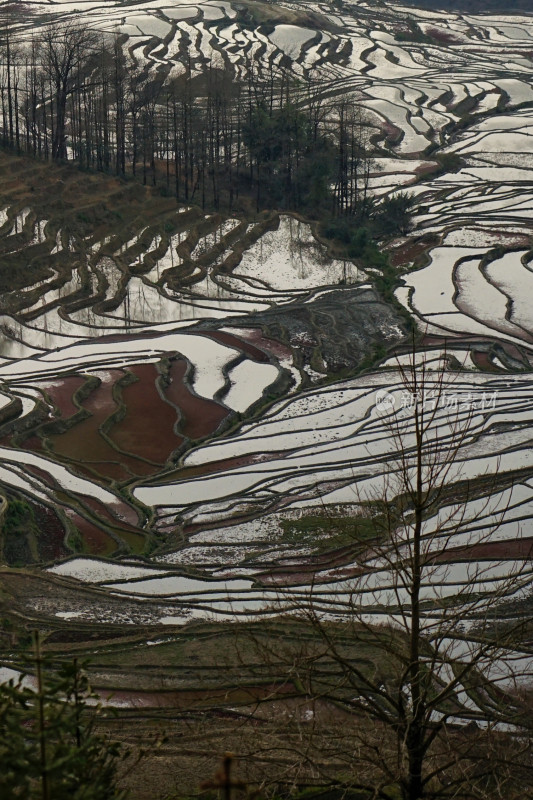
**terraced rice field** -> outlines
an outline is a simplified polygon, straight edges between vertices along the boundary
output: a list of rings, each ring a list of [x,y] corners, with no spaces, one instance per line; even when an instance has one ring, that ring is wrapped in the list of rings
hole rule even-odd
[[[56,515],[67,560],[36,555],[43,590],[16,596],[25,613],[52,626],[103,625],[109,631],[140,626],[164,637],[192,619],[270,618],[312,604],[334,619],[349,614],[355,596],[369,619],[392,620],[403,604],[388,567],[362,546],[356,531],[370,494],[386,490],[397,469],[387,422],[402,407],[404,388],[394,352],[405,352],[406,322],[373,288],[373,272],[333,257],[310,223],[272,212],[252,221],[163,204],[156,215],[71,223],[37,194],[16,188],[18,161],[1,159],[0,258],[12,267],[13,285],[2,297],[0,368],[1,485]],[[533,209],[533,17],[427,13],[395,3],[347,3],[333,14],[328,4],[255,5],[250,3],[30,3],[16,34],[24,39],[43,18],[72,19],[116,35],[145,70],[177,75],[188,65],[199,75],[212,61],[244,78],[252,63],[260,78],[278,64],[313,83],[327,97],[356,91],[378,146],[369,186],[377,198],[408,188],[417,196],[414,230],[386,246],[402,280],[395,295],[425,336],[421,356],[434,365],[427,392],[438,392],[442,353],[451,370],[445,391],[456,400],[440,409],[427,443],[428,457],[458,448],[450,484],[474,486],[460,531],[445,529],[446,508],[426,525],[436,558],[424,589],[429,627],[438,608],[462,608],[464,585],[475,583],[481,594],[497,594],[514,571],[519,577],[503,613],[512,616],[530,609],[533,483],[531,428],[533,417],[532,213]],[[378,345],[388,353],[379,369],[357,375],[364,357]],[[397,402],[386,414],[376,407],[377,392],[389,392]],[[353,516],[354,532],[327,521]],[[404,450],[413,448],[413,430],[405,429]]]

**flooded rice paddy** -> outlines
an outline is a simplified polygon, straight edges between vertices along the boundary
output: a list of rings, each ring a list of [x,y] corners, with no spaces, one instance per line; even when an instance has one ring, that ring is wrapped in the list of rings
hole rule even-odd
[[[0,211],[0,252],[7,261],[45,249],[49,274],[4,296],[0,324],[0,434],[2,486],[56,513],[64,535],[61,564],[42,558],[40,567],[61,588],[56,597],[27,599],[32,611],[58,618],[122,625],[180,625],[193,619],[227,619],[314,607],[335,618],[350,613],[355,595],[370,620],[395,619],[406,593],[392,582],[390,569],[369,550],[354,549],[346,538],[328,547],[327,525],[310,537],[298,523],[313,515],[360,517],[369,498],[391,491],[398,468],[390,424],[404,406],[405,387],[394,354],[407,337],[401,316],[380,300],[364,267],[332,257],[312,226],[289,215],[272,214],[264,223],[177,209],[166,230],[156,223],[81,238],[65,233],[25,202]],[[241,78],[253,53],[260,71],[286,57],[295,75],[311,78],[330,96],[354,90],[384,148],[371,174],[369,190],[378,198],[407,187],[417,197],[413,230],[387,246],[401,279],[395,295],[425,336],[422,356],[433,365],[426,390],[439,393],[443,362],[449,367],[443,391],[456,400],[439,408],[426,445],[427,462],[454,451],[453,484],[478,481],[481,490],[463,503],[460,530],[453,523],[455,509],[446,505],[425,527],[436,557],[423,590],[429,626],[437,607],[463,607],[465,585],[477,586],[480,594],[506,595],[508,574],[516,574],[512,601],[521,602],[530,595],[533,503],[533,397],[532,224],[533,206],[532,17],[425,13],[395,5],[348,4],[320,30],[280,23],[269,34],[239,25],[231,3],[128,4],[127,18],[121,4],[91,2],[45,6],[59,20],[73,16],[98,29],[123,33],[126,47],[150,69],[179,69],[182,38],[186,35],[192,67],[200,72],[214,55]],[[382,368],[356,375],[364,354],[378,342],[386,352]],[[31,3],[17,33],[23,38],[38,21],[43,6]],[[92,600],[73,603],[68,587],[89,586]],[[397,36],[415,24],[433,43]],[[401,440],[405,453],[413,452],[413,431],[407,423]],[[375,406],[380,391],[395,399],[391,411]],[[326,16],[330,7],[317,2],[312,9]],[[515,488],[501,484],[510,475]]]

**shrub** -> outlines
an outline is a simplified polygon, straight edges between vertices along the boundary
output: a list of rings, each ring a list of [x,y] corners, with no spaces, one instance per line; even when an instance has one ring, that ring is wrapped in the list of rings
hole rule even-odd
[[[398,234],[404,235],[408,233],[412,226],[413,211],[415,199],[414,195],[404,192],[398,192],[393,195],[384,199],[375,209],[373,219],[379,233],[383,235]]]
[[[121,800],[125,795],[116,789],[116,774],[118,763],[127,755],[121,753],[118,744],[111,742],[95,732],[95,721],[99,706],[89,708],[87,702],[91,696],[87,679],[77,663],[62,664],[54,676],[49,670],[49,665],[41,656],[37,636],[34,663],[36,674],[36,689],[30,689],[21,683],[0,684],[0,796],[4,798],[23,798],[27,800]]]

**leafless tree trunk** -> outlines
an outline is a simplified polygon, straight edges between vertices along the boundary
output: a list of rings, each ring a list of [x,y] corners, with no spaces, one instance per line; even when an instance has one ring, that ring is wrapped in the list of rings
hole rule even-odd
[[[67,99],[75,87],[73,79],[78,74],[88,68],[89,62],[98,41],[95,33],[76,23],[66,23],[59,28],[50,26],[44,30],[41,40],[43,69],[51,89],[51,100],[54,111],[54,129],[52,137],[52,159],[67,159]]]
[[[351,569],[359,575],[336,589],[336,609],[343,604],[344,612],[329,609],[326,587],[317,580],[300,604],[294,623],[300,633],[291,636],[287,609],[295,606],[289,587],[279,593],[279,611],[286,623],[285,638],[262,640],[259,626],[250,626],[260,670],[271,664],[301,688],[303,698],[341,709],[345,715],[344,729],[328,730],[319,724],[303,730],[298,752],[303,772],[315,775],[320,784],[367,791],[369,797],[420,800],[424,798],[521,799],[533,773],[533,747],[527,707],[515,689],[517,681],[532,681],[533,657],[524,657],[527,620],[501,622],[503,602],[531,586],[531,562],[526,556],[502,570],[469,553],[487,543],[506,519],[512,490],[507,486],[503,493],[493,481],[464,479],[461,465],[476,438],[476,412],[460,407],[464,402],[452,372],[431,370],[413,353],[399,367],[396,393],[378,401],[376,435],[383,450],[384,473],[374,479],[373,489],[353,497],[359,516],[354,516],[354,538],[364,529],[364,547]],[[476,521],[478,516],[491,520],[481,531]],[[447,405],[454,392],[459,392],[458,406]],[[457,578],[464,568],[466,579]]]

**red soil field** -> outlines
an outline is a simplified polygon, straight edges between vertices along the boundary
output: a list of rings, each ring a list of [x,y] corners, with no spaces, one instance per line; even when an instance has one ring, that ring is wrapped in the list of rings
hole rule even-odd
[[[292,360],[292,353],[290,349],[282,343],[277,340],[264,337],[260,329],[250,328],[239,328],[239,337],[237,341],[241,338],[279,359],[288,360]]]
[[[171,381],[170,385],[163,390],[164,396],[181,412],[181,418],[179,424],[179,429],[183,435],[193,439],[203,438],[214,432],[228,415],[228,410],[214,401],[194,395],[184,382],[187,366],[186,360],[176,358],[170,365],[169,377]]]
[[[415,262],[417,258],[429,249],[430,245],[427,241],[423,241],[416,243],[409,241],[403,245],[389,252],[391,264],[396,267],[405,265],[412,262]]]
[[[480,370],[488,372],[501,372],[492,362],[489,357],[488,353],[480,351],[472,350],[471,353],[472,360],[474,363]]]
[[[223,344],[242,350],[244,353],[257,362],[264,363],[268,362],[268,357],[264,352],[248,342],[246,340],[237,338],[235,335],[223,331],[218,330],[206,332],[206,336]]]
[[[494,560],[500,560],[529,559],[533,557],[533,537],[529,537],[511,540],[493,542],[487,541],[474,545],[449,549],[435,557],[434,562],[441,563],[461,561],[476,561],[481,559]]]
[[[125,418],[115,425],[110,432],[110,438],[120,449],[159,464],[164,464],[174,450],[183,443],[183,437],[175,432],[177,420],[176,410],[160,396],[155,382],[159,375],[154,364],[141,364],[129,368],[139,381],[122,388],[122,397],[127,409]]]
[[[92,461],[90,462],[79,462],[75,464],[75,469],[77,473],[91,480],[101,480],[105,482],[113,480],[118,481],[123,481],[133,477],[120,463],[112,463],[109,461]],[[121,456],[117,454],[117,460]]]
[[[89,553],[95,555],[109,555],[117,549],[117,544],[109,535],[81,516],[71,509],[65,509],[66,513],[78,529]]]
[[[429,163],[422,164],[415,168],[414,173],[419,176],[427,175],[435,171],[438,167],[437,162],[427,162]]]
[[[291,452],[290,449],[285,451],[273,451],[265,453],[257,453],[248,455],[236,456],[226,459],[209,462],[200,465],[188,467],[186,465],[179,473],[180,480],[191,479],[189,478],[221,472],[225,472],[230,469],[242,467],[274,460],[281,458]]]
[[[63,558],[69,554],[68,550],[65,546],[64,541],[66,532],[61,521],[53,509],[35,502],[29,501],[34,511],[35,517],[42,535],[39,539],[39,545],[40,557],[45,561],[54,561]]]
[[[112,393],[114,382],[125,374],[120,370],[109,370],[107,379],[88,396],[81,405],[92,415],[64,433],[53,435],[49,437],[53,451],[59,455],[63,456],[74,462],[84,474],[92,475],[96,472],[105,479],[126,480],[135,475],[143,476],[154,472],[152,467],[130,456],[121,455],[102,438],[99,428],[103,423],[117,408]],[[89,469],[84,469],[84,462]]]
[[[112,505],[107,505],[96,498],[80,494],[80,498],[83,500],[84,504],[99,516],[115,525],[118,522],[124,522],[136,529],[140,521],[136,510],[118,498],[116,499],[116,503]]]
[[[33,436],[23,441],[25,442],[23,444],[25,450],[39,451],[43,451],[43,444],[41,440],[38,436]],[[2,446],[8,446],[8,442],[2,442]]]
[[[47,394],[58,409],[62,417],[67,418],[77,413],[78,409],[73,402],[72,397],[75,393],[85,382],[84,378],[77,376],[68,376],[59,378],[51,385],[46,381],[39,381],[32,383],[36,388],[41,389]]]

